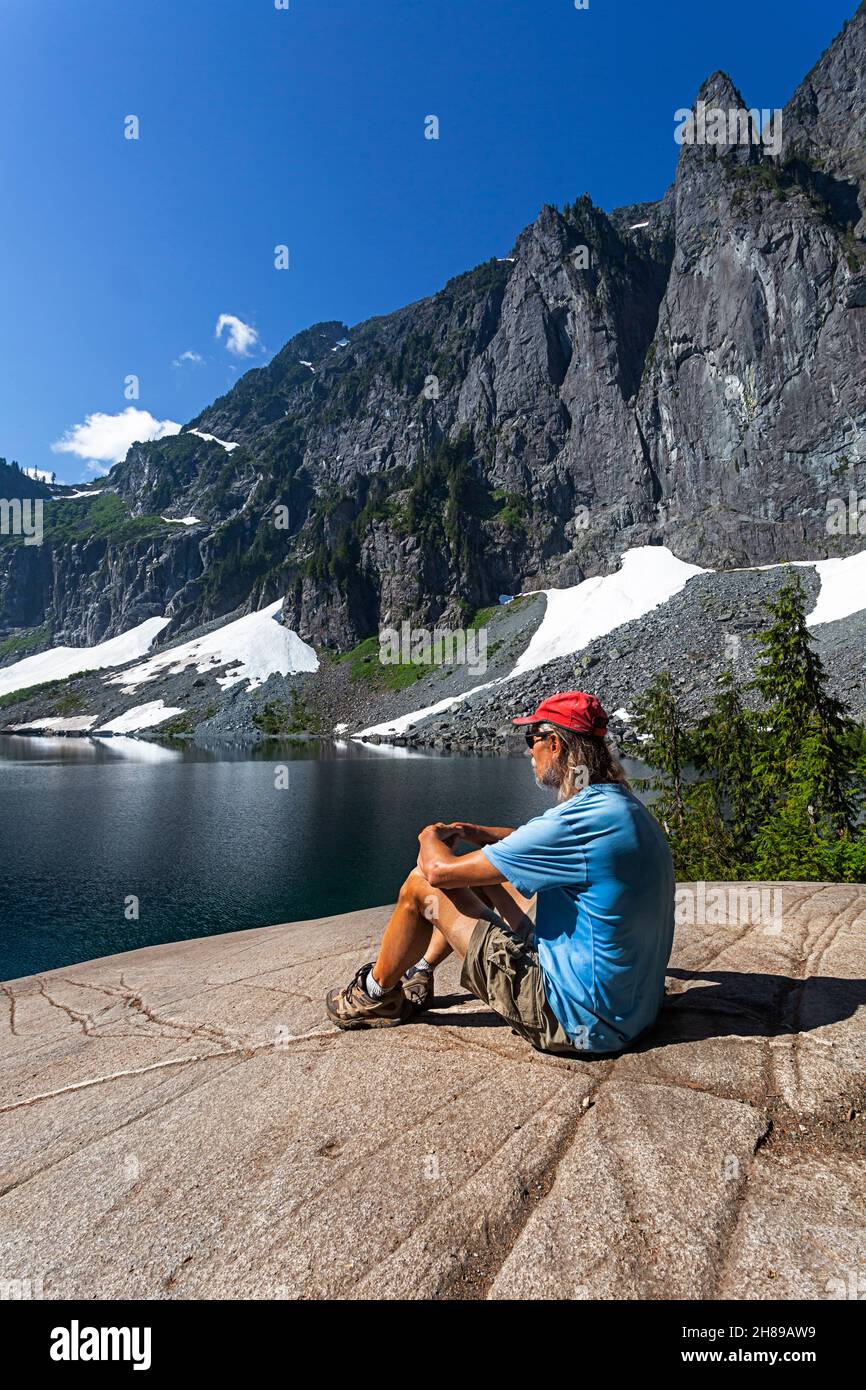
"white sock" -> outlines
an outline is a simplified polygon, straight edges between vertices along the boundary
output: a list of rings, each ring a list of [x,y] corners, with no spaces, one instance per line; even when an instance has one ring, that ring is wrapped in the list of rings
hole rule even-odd
[[[411,975],[419,971],[423,972],[432,973],[435,968],[427,961],[426,957],[422,957],[415,965],[411,967],[407,974]]]
[[[380,999],[387,991],[377,983],[374,977],[372,966],[367,975],[364,987],[368,995],[375,1000]]]

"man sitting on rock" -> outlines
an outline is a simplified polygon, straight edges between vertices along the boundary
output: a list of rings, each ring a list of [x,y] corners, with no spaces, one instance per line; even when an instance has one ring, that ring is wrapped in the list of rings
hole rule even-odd
[[[537,784],[557,790],[557,804],[517,829],[483,827],[460,822],[427,826],[419,835],[419,859],[402,886],[376,960],[361,967],[347,987],[327,994],[328,1016],[341,1028],[383,1027],[404,1023],[433,1001],[433,968],[453,950],[464,960],[459,983],[487,1003],[539,1051],[571,1055],[618,1053],[654,1022],[660,1009],[673,935],[675,879],[670,851],[661,826],[630,790],[622,768],[606,743],[607,716],[596,698],[582,692],[563,692],[543,701],[534,713],[512,721],[525,726]],[[458,856],[452,846],[461,839],[481,848]]]

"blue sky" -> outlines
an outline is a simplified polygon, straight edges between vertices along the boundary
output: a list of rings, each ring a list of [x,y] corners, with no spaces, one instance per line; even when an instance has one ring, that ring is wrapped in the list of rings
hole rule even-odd
[[[603,208],[661,196],[676,169],[673,111],[691,103],[703,79],[718,67],[729,72],[751,106],[780,107],[856,7],[856,0],[740,0],[691,5],[595,0],[579,12],[571,0],[290,0],[286,11],[269,0],[0,0],[0,181],[5,203],[0,235],[6,360],[0,378],[0,454],[70,481],[96,476],[87,458],[50,447],[92,416],[113,417],[130,408],[182,424],[305,325],[328,318],[353,323],[435,292],[448,278],[508,248],[545,201],[561,205],[586,191]],[[78,447],[102,456],[123,428],[98,418]],[[229,326],[214,337],[221,314],[252,327],[258,337],[245,344]],[[274,269],[274,246],[288,246],[290,269]],[[439,141],[424,139],[424,119],[439,117]],[[140,139],[124,139],[124,119],[139,117]],[[139,377],[140,399],[124,397],[128,375]]]

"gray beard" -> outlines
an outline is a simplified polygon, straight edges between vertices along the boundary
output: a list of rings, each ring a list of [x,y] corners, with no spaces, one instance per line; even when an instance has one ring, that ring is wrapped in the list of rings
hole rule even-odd
[[[534,770],[535,779],[537,786],[550,788],[556,790],[560,787],[562,780],[558,770],[553,766],[549,766],[541,776]]]

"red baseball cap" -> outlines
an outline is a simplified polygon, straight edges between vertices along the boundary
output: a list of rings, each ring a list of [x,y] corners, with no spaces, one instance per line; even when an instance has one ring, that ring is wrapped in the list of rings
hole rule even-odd
[[[518,724],[549,722],[580,733],[601,737],[607,733],[608,716],[595,696],[578,691],[570,691],[556,694],[542,701],[533,715],[514,718],[512,722]]]

